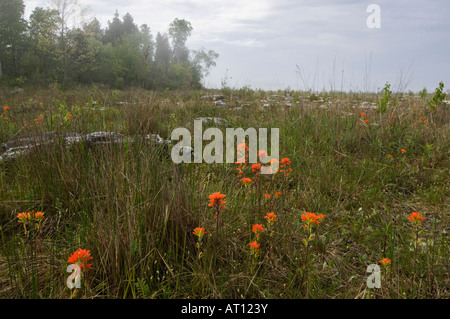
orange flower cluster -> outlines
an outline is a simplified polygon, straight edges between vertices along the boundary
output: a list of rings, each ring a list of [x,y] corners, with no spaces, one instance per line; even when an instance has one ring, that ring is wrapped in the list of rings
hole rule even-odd
[[[203,227],[198,227],[194,229],[193,233],[194,235],[199,237],[200,241],[201,239],[206,233],[206,232]]]
[[[244,185],[249,185],[253,183],[253,180],[251,178],[245,177],[246,178],[242,178],[241,180]]]
[[[260,173],[261,169],[261,165],[258,163],[256,163],[251,166],[252,172],[256,174]]]
[[[268,153],[264,150],[259,150],[258,153],[258,158],[259,160],[264,162],[265,160],[266,157],[267,159]]]
[[[302,220],[308,225],[317,225],[322,221],[323,221],[325,217],[323,214],[319,214],[317,215],[314,213],[309,212],[305,212],[301,217]],[[304,227],[305,229],[305,226]]]
[[[84,250],[80,248],[76,251],[69,257],[67,262],[70,264],[77,264],[79,265],[81,269],[83,269],[87,271],[92,265],[93,264],[87,264],[87,262],[93,258],[90,254],[90,250]]]
[[[42,221],[44,217],[44,213],[42,212],[36,212],[32,211],[34,212],[24,212],[20,213],[17,215],[19,224],[20,223],[23,223],[38,222]]]
[[[271,228],[269,227],[277,221],[277,215],[273,212],[269,212],[271,213],[267,213],[265,217],[264,217],[266,220],[268,224],[268,227]]]
[[[209,198],[210,202],[208,206],[216,208],[218,212],[226,207],[222,206],[222,205],[226,203],[226,201],[222,199],[226,197],[226,195],[224,194],[219,193],[221,192],[216,192],[210,195],[209,194]]]
[[[3,111],[0,117],[2,118],[6,121],[10,120],[9,119],[8,114],[9,109],[10,111],[10,107],[8,106],[3,106]]]
[[[391,260],[387,258],[383,258],[383,259],[378,262],[382,265],[382,266],[387,267],[390,265],[391,265]]]
[[[43,119],[44,121],[44,116],[45,115],[41,114],[40,113],[39,118],[35,118],[34,121],[35,121],[35,125],[44,125]]]
[[[249,243],[251,254],[255,257],[257,257],[259,252],[260,242],[259,244],[256,240],[254,241],[250,243]]]
[[[244,169],[245,168],[247,164],[247,160],[248,156],[246,153],[248,152],[249,148],[243,140],[243,142],[237,145],[237,161],[234,163],[239,165],[239,167],[237,169],[239,174],[244,174],[243,168]]]
[[[24,212],[17,214],[18,222],[23,224],[25,234],[28,238],[29,234],[27,227],[29,224],[30,226],[30,230],[31,230],[35,229],[39,231],[42,220],[43,222],[44,217],[44,213],[42,212],[37,212],[31,211],[33,212]]]
[[[360,112],[360,120],[362,120],[365,124],[369,125],[370,121],[366,118],[366,114],[364,112]],[[355,112],[358,112],[356,109]]]
[[[417,226],[421,226],[422,225],[422,221],[426,219],[425,217],[421,216],[420,212],[412,212],[408,217],[408,218],[413,224]]]
[[[279,171],[283,173],[286,171],[292,172],[292,169],[287,167],[291,164],[291,160],[288,158],[283,158],[281,161],[281,163],[280,168],[284,168]],[[287,173],[285,173],[286,178],[288,176],[290,175]]]
[[[252,227],[252,232],[256,234],[256,238],[259,239],[260,233],[264,232],[263,226],[260,224],[254,224]]]

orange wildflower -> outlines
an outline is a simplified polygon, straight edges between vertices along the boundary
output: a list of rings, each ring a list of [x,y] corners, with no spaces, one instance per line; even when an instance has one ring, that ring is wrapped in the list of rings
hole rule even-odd
[[[389,154],[388,156],[389,158],[393,158],[393,155]]]
[[[38,212],[34,214],[34,219],[38,221],[43,220],[44,216],[44,213],[42,212]]]
[[[401,149],[401,152],[404,153],[407,151],[405,149]]]
[[[91,264],[87,264],[87,262],[93,258],[90,254],[90,250],[84,250],[80,248],[76,251],[69,257],[67,262],[70,264],[78,264],[82,270],[83,269],[87,270],[93,265]]]
[[[261,165],[257,163],[253,164],[251,168],[253,173],[259,173],[261,169]]]
[[[281,161],[282,164],[286,165],[290,165],[291,163],[290,159],[288,158],[283,158]]]
[[[305,212],[301,217],[301,219],[307,223],[312,224],[316,222],[317,218],[317,216],[313,213],[309,212]]]
[[[305,212],[301,217],[301,219],[307,224],[303,226],[304,229],[308,229],[310,226],[317,225],[322,221],[323,221],[325,217],[323,214],[319,214],[317,215],[313,213],[309,212]]]
[[[203,227],[198,227],[194,229],[193,233],[194,235],[199,237],[200,240],[204,234],[205,236],[206,232]]]
[[[208,206],[213,207],[214,207],[218,210],[222,209],[223,207],[222,205],[226,203],[226,201],[222,199],[226,197],[226,195],[224,194],[219,193],[221,192],[216,192],[210,195],[209,196],[210,202]]]
[[[244,185],[248,185],[252,183],[253,182],[251,178],[244,177],[246,178],[242,178],[241,180]]]
[[[244,142],[237,145],[237,153],[238,161],[241,162],[244,160],[244,156],[246,152],[249,148],[246,144],[245,142]]]
[[[389,266],[390,264],[391,266],[391,260],[387,258],[384,258],[378,262],[383,265],[385,267]]]
[[[276,197],[277,196],[281,196],[282,194],[282,192],[275,192]]]
[[[6,111],[10,110],[10,107],[9,106],[5,106],[3,107],[4,111]]]
[[[32,212],[22,212],[17,215],[18,219],[19,219],[18,222],[25,223],[33,221],[38,221],[38,222],[42,221],[44,217],[44,213],[42,212],[36,212],[38,213]]]
[[[415,225],[422,225],[422,221],[426,219],[426,218],[420,215],[420,212],[412,212],[408,217],[409,220]]]
[[[258,158],[266,158],[268,155],[266,151],[264,150],[259,150],[258,153]]]
[[[22,212],[17,215],[18,219],[18,222],[23,223],[25,223],[29,221],[31,217],[30,213]]]
[[[272,197],[268,194],[264,194],[264,196],[268,199],[270,199]]]
[[[277,215],[273,212],[269,212],[271,213],[267,213],[265,217],[264,217],[266,220],[269,226],[269,229],[270,227],[273,223],[277,221]]]
[[[254,232],[255,233],[257,238],[259,238],[260,234],[260,233],[264,232],[263,226],[260,224],[254,224],[252,227],[252,232]]]
[[[258,255],[260,245],[256,240],[250,243],[249,244],[251,252],[255,257]]]
[[[269,164],[272,164],[279,163],[279,162],[276,158],[272,158],[269,160]]]

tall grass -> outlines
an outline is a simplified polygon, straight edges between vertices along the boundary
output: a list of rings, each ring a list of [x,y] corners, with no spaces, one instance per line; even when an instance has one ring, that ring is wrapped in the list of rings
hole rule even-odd
[[[327,109],[303,92],[275,92],[306,97],[282,111],[282,107],[260,108],[260,100],[274,93],[248,90],[228,92],[228,105],[245,105],[242,109],[218,108],[200,97],[209,92],[150,92],[142,90],[112,91],[102,88],[90,87],[68,92],[35,90],[18,93],[2,92],[0,104],[9,106],[9,120],[0,122],[0,143],[22,135],[39,135],[46,131],[89,133],[95,131],[114,131],[131,137],[156,133],[167,139],[175,127],[192,127],[194,117],[208,116],[225,118],[234,127],[280,127],[280,156],[290,158],[292,171],[287,177],[282,174],[262,177],[261,192],[272,195],[271,200],[259,200],[258,189],[243,186],[234,164],[173,164],[167,148],[136,139],[135,143],[95,145],[80,143],[67,147],[62,141],[36,148],[29,154],[0,164],[0,296],[7,298],[68,298],[72,295],[66,285],[67,257],[80,247],[91,251],[93,267],[87,274],[88,286],[78,296],[82,298],[448,298],[449,216],[448,190],[449,144],[449,109],[442,107],[430,111],[424,99],[410,95],[386,114],[359,107],[362,101],[376,102],[376,96],[369,94],[340,94],[337,100],[324,93]],[[305,257],[300,215],[307,212],[323,213],[326,217],[309,249],[307,291],[300,286]],[[263,223],[265,214],[271,210],[278,215],[271,238],[262,233],[259,258],[252,258],[248,245],[252,238],[251,228],[253,223]],[[25,237],[16,217],[19,212],[32,210],[46,212],[41,234],[30,240]],[[422,244],[415,264],[408,214],[419,210],[425,217]],[[366,286],[367,266],[377,262],[384,257],[391,258],[392,266],[382,276],[382,289],[371,289]],[[216,245],[214,212],[208,205],[208,195],[219,191],[227,196],[226,210],[220,213],[220,232]],[[198,258],[196,239],[192,232],[195,227],[204,227],[207,233],[202,240],[202,257]],[[44,115],[43,125],[33,125],[40,113]],[[282,197],[273,197],[276,191],[282,191]]]

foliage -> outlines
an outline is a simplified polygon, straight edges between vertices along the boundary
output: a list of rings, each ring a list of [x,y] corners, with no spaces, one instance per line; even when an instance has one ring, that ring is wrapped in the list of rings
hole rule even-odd
[[[67,87],[74,84],[102,83],[114,88],[137,86],[149,89],[168,88],[172,89],[187,88],[200,88],[203,79],[214,64],[219,55],[212,50],[190,51],[185,45],[194,28],[187,20],[175,19],[169,26],[168,34],[158,33],[155,41],[148,25],[136,25],[131,14],[127,13],[121,18],[117,11],[104,30],[97,19],[68,28],[69,18],[75,19],[84,13],[76,0],[53,0],[53,8],[35,7],[27,22],[23,17],[25,7],[22,0],[5,0],[0,3],[0,79],[4,84],[12,86],[21,85],[46,85],[54,83],[63,84]]]
[[[425,101],[409,95],[394,111],[381,114],[361,101],[373,101],[377,96],[368,93],[357,95],[341,94],[338,99],[329,97],[329,108],[320,108],[315,101],[306,100],[308,92],[277,92],[281,98],[298,97],[289,108],[281,103],[270,108],[261,108],[261,101],[274,96],[275,92],[232,90],[226,105],[236,104],[236,108],[218,107],[200,96],[213,95],[218,91],[150,91],[142,89],[113,90],[97,85],[83,86],[67,90],[55,84],[51,89],[25,88],[19,95],[12,90],[1,90],[0,144],[19,137],[40,136],[45,132],[80,133],[111,131],[135,138],[133,143],[91,145],[84,143],[67,144],[62,140],[36,147],[26,155],[0,163],[0,298],[71,298],[71,293],[66,284],[68,259],[79,247],[89,252],[91,268],[85,278],[89,283],[76,296],[88,298],[227,298],[231,299],[288,298],[339,298],[448,299],[449,213],[448,166],[449,108],[438,108],[432,113]],[[258,174],[257,167],[231,164],[173,164],[168,147],[155,145],[138,136],[154,133],[168,140],[174,127],[192,127],[193,120],[199,116],[224,118],[236,128],[280,128],[280,172],[272,176]],[[32,211],[45,213],[35,237],[27,224],[28,237],[22,224],[17,222],[18,213]],[[367,267],[374,264],[382,265],[381,289],[367,287]],[[115,58],[113,44],[109,44],[111,56]],[[325,99],[324,93],[316,93],[320,99]]]
[[[440,81],[439,85],[440,86],[435,89],[435,92],[433,96],[430,100],[426,101],[429,106],[431,111],[435,111],[437,107],[439,107],[445,99],[447,93],[443,92],[444,87],[444,83]]]
[[[379,100],[377,104],[378,106],[378,110],[380,113],[384,113],[388,110],[388,106],[392,95],[392,91],[390,89],[390,84],[387,82],[384,87],[381,93],[382,93],[382,97]]]

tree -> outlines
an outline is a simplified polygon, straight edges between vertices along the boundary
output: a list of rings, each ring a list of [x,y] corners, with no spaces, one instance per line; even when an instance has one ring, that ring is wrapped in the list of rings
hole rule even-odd
[[[23,1],[24,0],[1,0],[0,3],[0,74],[3,75],[2,65],[11,66],[5,70],[7,75],[17,75],[18,66],[19,50],[20,47],[23,43],[23,37],[26,30],[26,22],[23,17],[25,7]]]
[[[28,69],[32,69],[37,81],[41,81],[45,78],[53,77],[49,76],[55,68],[56,63],[56,46],[59,16],[58,11],[53,9],[45,9],[38,7],[36,7],[30,16],[28,31],[29,31]]]
[[[66,34],[68,30],[68,25],[70,20],[74,20],[78,17],[82,17],[88,9],[85,7],[81,8],[78,3],[78,0],[50,0],[53,6],[59,13],[60,18],[59,21],[60,46],[60,50],[62,59],[63,69],[63,80],[65,81],[67,78],[67,50],[66,45],[67,43],[66,38]]]
[[[168,33],[172,41],[173,57],[177,63],[184,62],[188,61],[189,55],[189,51],[185,44],[193,29],[190,22],[183,19],[176,18],[170,25]]]
[[[200,80],[201,79],[209,75],[209,69],[214,66],[216,66],[216,62],[215,61],[219,56],[219,54],[212,50],[210,50],[206,52],[204,48],[201,49],[197,51],[193,51],[193,58],[192,63],[195,70]]]
[[[91,36],[96,40],[100,41],[104,35],[104,31],[102,30],[100,22],[99,23],[98,19],[94,18],[89,23],[85,23],[83,26],[83,30],[87,35]]]
[[[67,33],[68,45],[68,57],[69,61],[68,70],[70,69],[71,79],[77,82],[89,82],[90,77],[88,74],[91,69],[94,65],[96,60],[96,56],[99,50],[98,42],[90,41],[90,35],[78,28]]]
[[[138,85],[149,89],[158,88],[200,88],[202,78],[208,74],[209,68],[215,65],[218,54],[211,50],[188,51],[186,43],[193,29],[189,21],[176,19],[170,25],[168,33],[158,33],[154,40],[148,25],[144,24],[138,27],[130,13],[125,14],[122,20],[116,10],[112,21],[108,21],[108,26],[103,30],[99,21],[95,18],[86,23],[81,23],[85,10],[78,5],[78,0],[50,0],[52,8],[35,7],[28,22],[23,19],[24,9],[24,0],[0,0],[0,79],[11,85],[24,83],[24,79],[33,84],[46,84],[50,82],[77,83],[102,83],[119,88]]]
[[[151,62],[153,58],[154,48],[153,38],[149,27],[145,24],[144,24],[140,26],[141,44],[141,49],[143,50],[144,54],[143,59],[145,64],[147,65]]]
[[[122,24],[123,24],[120,18],[119,19],[119,14],[117,10],[116,11],[112,20],[113,21],[108,21],[108,26],[106,30],[105,31],[105,35],[104,37],[105,43],[110,43],[115,44],[122,35],[123,33],[123,29]]]
[[[162,34],[158,32],[156,37],[155,52],[155,56],[154,60],[156,65],[162,68],[166,74],[169,66],[170,61],[172,52],[167,34]]]
[[[128,13],[126,13],[123,18],[122,27],[122,34],[124,35],[128,35],[133,34],[138,32],[139,30],[137,26],[134,22],[134,20],[132,16]]]

